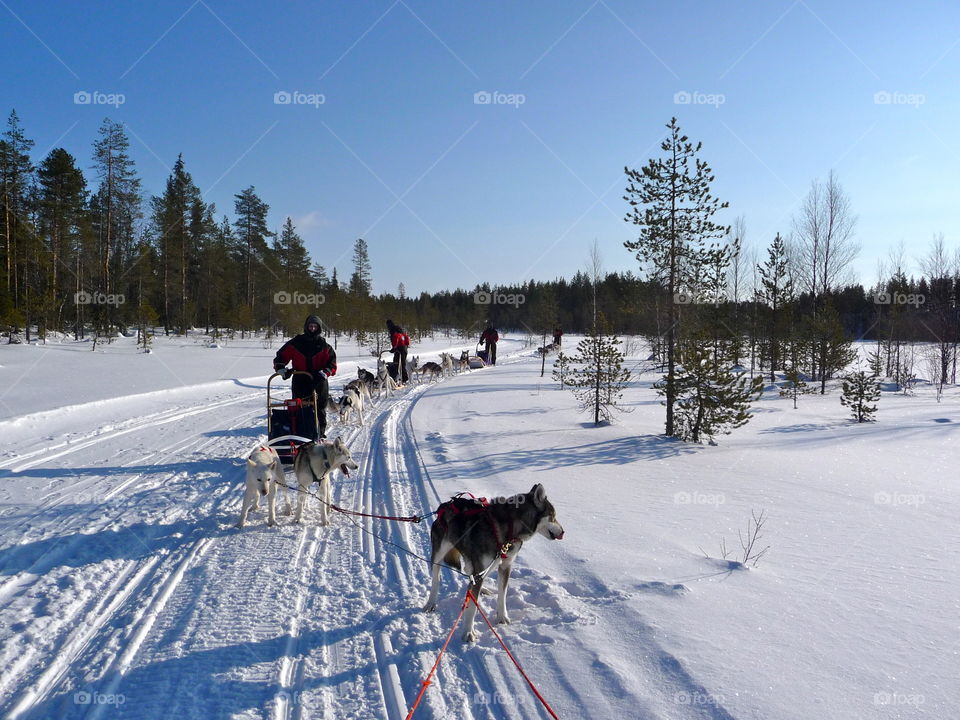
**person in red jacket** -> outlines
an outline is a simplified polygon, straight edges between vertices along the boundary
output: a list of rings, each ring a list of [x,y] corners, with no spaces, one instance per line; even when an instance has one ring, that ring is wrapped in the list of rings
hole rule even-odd
[[[407,383],[409,379],[406,365],[407,361],[407,354],[410,342],[409,337],[401,327],[397,325],[391,320],[387,318],[386,325],[390,335],[391,351],[393,354],[393,362],[397,369],[395,379],[402,383]]]
[[[487,364],[496,365],[496,350],[499,339],[498,331],[489,323],[486,328],[480,336],[480,342],[484,342],[487,356]]]
[[[293,371],[304,371],[312,374],[312,380],[303,375],[293,375],[292,392],[294,398],[308,398],[315,389],[317,396],[317,413],[320,426],[317,430],[321,438],[325,435],[326,421],[326,405],[329,394],[328,377],[334,375],[337,370],[336,352],[320,333],[321,321],[317,316],[311,315],[305,320],[303,333],[294,337],[281,347],[274,358],[273,365],[276,372],[283,371],[284,379],[289,378]],[[288,363],[292,364],[292,370],[284,370]]]

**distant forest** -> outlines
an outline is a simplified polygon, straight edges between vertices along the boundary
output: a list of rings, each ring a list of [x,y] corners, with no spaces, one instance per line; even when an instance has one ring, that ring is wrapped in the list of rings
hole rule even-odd
[[[713,265],[706,254],[671,283],[640,253],[636,272],[604,272],[598,263],[568,279],[536,280],[407,296],[402,284],[395,293],[371,294],[373,266],[365,240],[356,239],[349,278],[312,260],[289,216],[277,234],[266,225],[269,206],[252,185],[236,192],[232,218],[218,213],[194,183],[182,156],[177,158],[160,196],[144,197],[123,124],[104,119],[87,159],[79,160],[59,146],[40,159],[31,155],[34,146],[13,110],[0,140],[0,327],[12,337],[42,335],[51,330],[107,338],[132,328],[183,334],[196,327],[213,334],[259,332],[289,334],[299,329],[307,313],[320,314],[329,332],[379,340],[387,316],[404,326],[414,337],[440,329],[477,336],[487,321],[504,330],[540,336],[559,325],[568,333],[587,332],[599,311],[614,333],[661,338],[668,318],[689,328],[704,325],[737,347],[730,356],[741,362],[743,354],[761,367],[781,364],[789,343],[807,332],[828,332],[827,321],[847,339],[875,340],[893,365],[900,343],[938,343],[955,379],[956,349],[960,336],[957,290],[960,279],[956,254],[949,255],[940,236],[917,258],[925,272],[919,277],[906,276],[903,250],[893,253],[882,278],[870,287],[844,281],[846,267],[857,252],[850,201],[832,175],[826,183],[814,183],[786,238],[765,238],[752,253],[745,250],[745,223],[741,217],[714,238],[724,257]],[[644,226],[642,192],[628,195],[633,222]],[[95,182],[91,188],[81,168],[91,160]]]

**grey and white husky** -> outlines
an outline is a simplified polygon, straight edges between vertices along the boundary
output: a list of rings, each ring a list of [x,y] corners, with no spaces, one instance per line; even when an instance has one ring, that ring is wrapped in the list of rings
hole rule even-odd
[[[306,498],[313,483],[317,482],[320,486],[321,510],[321,525],[329,525],[329,507],[331,502],[330,475],[337,467],[348,477],[350,470],[356,470],[359,466],[352,458],[351,453],[339,436],[333,443],[313,442],[304,444],[299,448],[294,463],[294,471],[299,489],[294,521],[300,523]]]
[[[492,498],[487,504],[474,499],[455,498],[441,505],[431,529],[432,554],[432,583],[429,596],[423,610],[430,613],[436,609],[439,586],[440,563],[443,562],[472,576],[471,590],[475,599],[479,598],[485,574],[498,562],[497,619],[499,623],[510,623],[506,608],[506,593],[513,561],[524,541],[538,533],[551,540],[562,539],[565,531],[557,521],[555,508],[547,498],[543,486],[537,483],[529,492],[507,497]],[[463,640],[469,642],[477,641],[479,634],[474,628],[476,606],[472,602],[464,615],[465,629]]]

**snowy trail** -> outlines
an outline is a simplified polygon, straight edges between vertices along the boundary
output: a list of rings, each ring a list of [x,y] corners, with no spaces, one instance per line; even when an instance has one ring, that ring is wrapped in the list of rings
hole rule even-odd
[[[331,527],[317,527],[318,502],[310,497],[304,524],[296,526],[281,512],[279,528],[267,528],[263,511],[253,513],[246,529],[234,530],[242,493],[242,458],[263,436],[263,396],[255,388],[240,388],[198,408],[181,401],[159,412],[146,412],[85,432],[71,432],[71,440],[3,459],[4,473],[35,486],[42,495],[33,509],[7,503],[0,518],[5,534],[21,541],[0,550],[0,620],[17,630],[17,642],[5,646],[0,657],[0,712],[12,718],[230,718],[403,720],[463,601],[465,578],[444,571],[439,613],[421,614],[429,579],[429,564],[398,550],[391,542],[424,556],[429,553],[429,520],[419,525],[334,514]],[[520,557],[510,590],[515,623],[501,632],[561,717],[730,718],[721,707],[677,703],[676,694],[706,692],[656,640],[652,629],[598,578],[579,566],[558,582]],[[402,516],[431,512],[450,492],[436,485],[413,425],[418,408],[453,402],[473,383],[495,381],[480,374],[413,386],[370,407],[365,428],[333,427],[332,435],[342,434],[361,467],[350,477],[335,476],[333,502],[357,511]],[[464,645],[457,634],[416,715],[420,719],[519,720],[548,717],[489,633],[483,632],[479,644]]]

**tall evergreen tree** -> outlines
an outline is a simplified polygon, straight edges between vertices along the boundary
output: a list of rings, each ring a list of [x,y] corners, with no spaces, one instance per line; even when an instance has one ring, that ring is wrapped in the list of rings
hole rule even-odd
[[[242,256],[244,297],[243,301],[253,315],[257,288],[255,282],[257,264],[262,263],[268,253],[267,238],[274,236],[268,229],[266,217],[270,207],[257,196],[253,185],[235,195],[235,207],[236,219],[233,227],[237,235]]]
[[[778,232],[768,250],[768,259],[761,265],[757,265],[760,281],[756,299],[766,307],[769,320],[767,328],[771,383],[775,381],[775,371],[781,368],[783,354],[784,336],[787,331],[786,323],[788,306],[793,299],[793,284],[788,271],[788,258],[785,243]]]
[[[15,310],[21,305],[21,296],[24,286],[22,275],[24,271],[23,257],[25,253],[22,246],[31,230],[28,221],[28,203],[34,168],[29,153],[35,142],[26,137],[17,114],[14,109],[8,117],[7,127],[0,141],[0,200],[3,210],[3,225],[0,229],[3,233],[4,283],[0,297],[0,310],[6,309],[6,321],[17,328],[24,320],[23,315]]]
[[[311,272],[310,258],[302,239],[297,233],[291,218],[288,215],[279,235],[274,240],[274,251],[279,261],[283,279],[291,288],[309,285],[311,280],[310,270]]]
[[[372,291],[372,270],[368,252],[368,247],[366,241],[361,238],[354,243],[353,258],[354,270],[349,283],[349,291],[354,294],[362,296],[369,296]]]
[[[669,133],[661,145],[664,157],[651,159],[641,171],[625,168],[628,181],[625,198],[631,208],[625,219],[640,227],[639,239],[624,243],[627,248],[634,251],[639,262],[650,265],[650,276],[665,287],[671,302],[679,291],[696,284],[698,273],[706,261],[706,244],[710,239],[723,237],[727,229],[711,220],[717,211],[728,206],[711,195],[710,186],[714,179],[709,165],[698,157],[702,143],[693,144],[681,131],[675,117],[667,126]],[[666,435],[676,436],[674,418],[678,306],[669,301],[666,324],[666,377],[665,381],[666,413]]]

